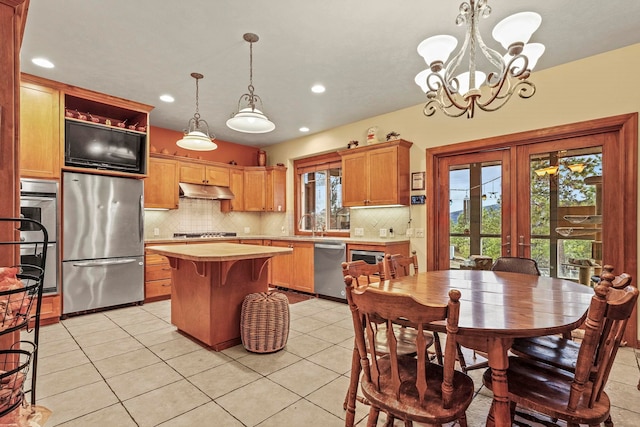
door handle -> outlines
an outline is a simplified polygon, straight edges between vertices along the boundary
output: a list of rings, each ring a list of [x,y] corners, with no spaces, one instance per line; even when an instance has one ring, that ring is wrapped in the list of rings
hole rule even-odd
[[[519,235],[519,240],[518,244],[519,250],[519,256],[523,257],[524,255],[524,247],[531,247],[531,244],[524,243],[524,237],[522,234],[520,237]]]
[[[72,265],[75,267],[90,267],[103,266],[114,265],[127,264],[131,263],[136,262],[136,258],[125,258],[127,259],[109,260],[95,261],[77,262]]]
[[[506,239],[506,243],[504,243],[500,246],[505,247],[506,247],[506,251],[507,255],[510,255],[511,253],[511,246],[510,235],[507,235],[505,239]]]

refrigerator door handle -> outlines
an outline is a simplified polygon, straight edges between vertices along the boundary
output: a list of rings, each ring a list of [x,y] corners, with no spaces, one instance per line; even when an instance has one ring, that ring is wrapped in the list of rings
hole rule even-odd
[[[127,264],[131,263],[136,262],[136,258],[123,258],[125,259],[109,260],[86,261],[82,262],[74,262],[73,265],[75,267],[88,267],[105,266],[110,265]]]
[[[140,195],[139,211],[139,215],[138,213],[139,219],[139,240],[143,242],[143,235],[144,231],[143,226],[143,222],[144,202],[144,195]]]

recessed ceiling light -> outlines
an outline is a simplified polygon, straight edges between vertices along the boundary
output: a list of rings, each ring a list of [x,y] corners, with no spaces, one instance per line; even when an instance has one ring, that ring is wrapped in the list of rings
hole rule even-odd
[[[38,57],[37,58],[33,58],[32,61],[35,65],[45,68],[54,68],[54,64],[46,58]]]
[[[174,97],[168,94],[164,94],[160,96],[160,100],[164,102],[170,103],[175,101]]]
[[[307,127],[300,127],[299,130],[301,132],[309,132],[310,129]]]
[[[310,89],[315,93],[324,93],[326,89],[322,84],[316,84]]]

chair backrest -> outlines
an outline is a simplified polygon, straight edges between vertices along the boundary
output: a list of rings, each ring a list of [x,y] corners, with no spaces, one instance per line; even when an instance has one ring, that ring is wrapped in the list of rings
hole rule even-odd
[[[590,394],[589,407],[593,407],[594,403],[600,399],[612,367],[619,346],[623,338],[625,327],[637,302],[638,294],[638,289],[632,286],[628,286],[623,289],[614,289],[611,282],[614,277],[611,273],[603,273],[601,281],[595,289],[584,325],[585,333],[578,355],[574,377],[567,407],[571,410],[575,410],[585,391],[587,382],[592,381],[593,387]]]
[[[444,408],[449,408],[452,403],[454,390],[453,383],[456,355],[456,337],[458,329],[460,291],[454,289],[450,291],[448,305],[429,305],[418,302],[410,294],[394,293],[371,287],[354,288],[354,279],[346,275],[345,280],[348,301],[352,314],[356,343],[363,370],[364,380],[372,384],[378,392],[388,394],[390,399],[396,399],[400,394],[400,388],[409,386],[417,389],[421,405],[425,405],[425,395],[427,388],[427,371],[430,367],[424,332],[428,323],[440,320],[446,320],[447,335],[443,369],[442,396]],[[399,366],[398,339],[396,335],[403,328],[394,328],[393,323],[407,323],[418,330],[415,336],[416,358],[410,357],[417,362],[417,378],[399,378]],[[381,320],[386,323],[388,347],[383,354],[378,351],[375,344],[377,326]],[[382,369],[380,363],[382,357],[389,361],[389,369]]]
[[[540,276],[540,272],[537,265],[537,263],[534,259],[515,257],[498,257],[491,268],[492,271],[496,271],[513,272],[534,275]]]
[[[381,280],[385,280],[385,273],[382,261],[376,264],[369,264],[362,260],[356,260],[358,261],[346,262],[341,263],[342,267],[343,277],[349,275],[355,280],[357,285],[360,286],[374,282],[377,282]]]
[[[418,273],[418,263],[415,249],[410,256],[406,256],[399,254],[385,255],[385,261],[391,278],[403,277]]]

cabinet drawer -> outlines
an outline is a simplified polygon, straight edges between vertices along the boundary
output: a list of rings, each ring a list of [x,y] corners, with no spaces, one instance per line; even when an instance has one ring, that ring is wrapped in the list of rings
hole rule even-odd
[[[167,264],[168,266],[168,260],[165,256],[157,254],[155,254],[145,253],[145,263],[147,266],[159,264]]]
[[[168,263],[165,264],[147,265],[145,269],[145,281],[151,281],[163,279],[171,279],[171,269]]]
[[[145,284],[145,301],[170,298],[171,294],[171,279],[163,279],[161,280],[147,281]]]

